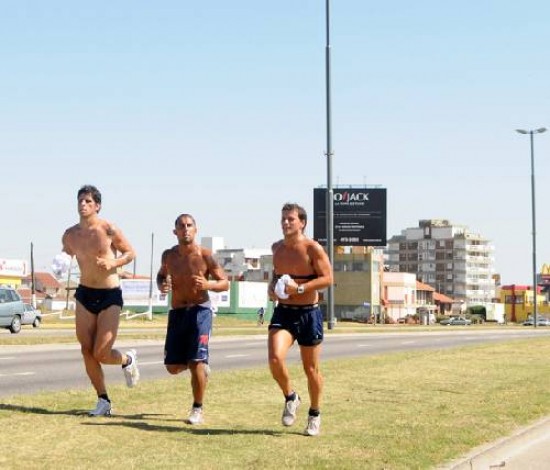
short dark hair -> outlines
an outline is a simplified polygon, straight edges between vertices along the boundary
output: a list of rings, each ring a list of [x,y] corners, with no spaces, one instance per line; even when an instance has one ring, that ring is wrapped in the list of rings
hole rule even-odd
[[[181,213],[175,220],[175,227],[179,226],[178,225],[179,220],[184,217],[190,218],[193,222],[194,225],[196,225],[196,222],[193,216],[189,214],[185,213]]]
[[[305,209],[301,206],[296,203],[285,203],[282,208],[282,212],[295,210],[297,212],[299,220],[303,222],[304,222],[304,230],[307,225],[307,213]]]
[[[101,192],[95,186],[91,185],[83,185],[78,191],[77,196],[77,200],[83,194],[89,194],[93,197],[92,198],[97,204],[101,204],[102,198]]]

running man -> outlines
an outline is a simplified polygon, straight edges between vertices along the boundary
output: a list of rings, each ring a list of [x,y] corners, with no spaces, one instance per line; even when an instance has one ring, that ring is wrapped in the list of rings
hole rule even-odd
[[[321,344],[323,340],[323,315],[318,305],[318,290],[328,287],[333,281],[332,268],[327,255],[321,246],[315,241],[306,237],[304,231],[307,224],[307,212],[297,204],[286,203],[282,209],[281,225],[284,238],[272,244],[273,260],[273,277],[269,285],[268,292],[270,299],[277,302],[269,327],[268,342],[269,365],[273,377],[286,398],[282,416],[282,425],[289,426],[294,424],[301,399],[293,388],[286,364],[287,353],[295,341],[299,344],[303,368],[307,377],[310,405],[307,424],[304,434],[315,437],[319,434],[321,421],[320,410],[323,382],[320,367]]]
[[[229,283],[223,269],[214,258],[211,251],[196,244],[195,239],[197,232],[196,220],[190,214],[182,214],[176,218],[174,232],[179,243],[163,252],[160,267],[157,276],[157,286],[162,293],[172,292],[165,345],[165,367],[170,374],[178,374],[189,369],[191,374],[191,383],[193,398],[193,403],[186,423],[193,425],[201,424],[203,420],[203,404],[209,371],[208,360],[208,348],[212,325],[212,308],[208,291],[221,292],[229,290]]]
[[[123,353],[113,348],[118,332],[120,314],[123,304],[118,268],[130,263],[135,257],[133,248],[121,231],[114,224],[98,217],[102,200],[100,191],[94,186],[87,185],[80,188],[77,194],[79,223],[67,229],[62,238],[63,251],[76,258],[80,271],[80,283],[75,292],[76,306],[76,335],[79,342],[87,374],[98,396],[97,407],[89,412],[89,416],[110,416],[112,409],[111,401],[107,392],[102,364],[110,365],[121,364],[128,387],[134,387],[139,379],[136,350],[130,350]]]

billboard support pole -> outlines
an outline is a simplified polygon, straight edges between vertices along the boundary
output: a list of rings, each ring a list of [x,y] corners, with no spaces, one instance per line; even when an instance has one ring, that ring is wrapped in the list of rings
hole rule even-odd
[[[334,264],[334,226],[333,205],[334,201],[333,196],[332,173],[332,160],[333,154],[332,147],[331,124],[331,57],[330,34],[330,0],[326,0],[326,115],[327,137],[327,148],[326,152],[327,164],[327,189],[326,200],[327,216],[326,220],[327,244],[327,253],[332,266]],[[327,314],[328,330],[334,329],[335,320],[334,309],[334,287],[332,283],[327,290]]]
[[[153,318],[153,303],[152,299],[153,295],[153,263],[154,241],[154,231],[151,234],[151,245],[150,268],[150,275],[149,298],[149,306],[147,314],[147,319],[151,321]]]

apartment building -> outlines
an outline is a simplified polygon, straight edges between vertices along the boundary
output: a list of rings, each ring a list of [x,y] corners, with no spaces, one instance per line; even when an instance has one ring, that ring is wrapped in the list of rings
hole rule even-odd
[[[471,303],[491,302],[495,298],[494,257],[494,246],[487,239],[476,233],[470,231],[466,226],[456,225],[447,220],[437,219],[419,220],[418,227],[404,229],[400,235],[393,236],[388,242],[386,253],[389,271],[414,273],[418,280],[433,287],[436,291],[444,294],[456,300]]]

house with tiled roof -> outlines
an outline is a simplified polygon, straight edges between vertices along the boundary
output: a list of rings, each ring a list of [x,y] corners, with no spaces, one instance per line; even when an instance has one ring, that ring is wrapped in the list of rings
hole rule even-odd
[[[54,298],[58,293],[61,286],[58,280],[51,274],[47,272],[34,272],[34,287],[37,294],[42,294],[41,297],[45,297]],[[32,275],[28,275],[22,279],[22,289],[25,288],[32,289],[32,281],[33,283]]]

